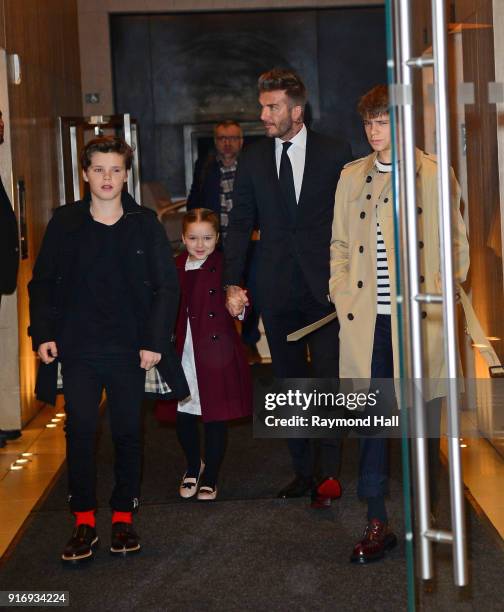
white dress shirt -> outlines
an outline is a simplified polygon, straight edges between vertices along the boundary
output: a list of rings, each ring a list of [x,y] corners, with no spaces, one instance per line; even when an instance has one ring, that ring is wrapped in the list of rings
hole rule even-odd
[[[299,202],[304,172],[306,153],[307,130],[304,124],[301,129],[290,141],[292,143],[287,152],[292,166],[296,198],[297,204]],[[277,174],[279,174],[280,168],[283,141],[279,138],[275,138],[275,150],[277,170]]]

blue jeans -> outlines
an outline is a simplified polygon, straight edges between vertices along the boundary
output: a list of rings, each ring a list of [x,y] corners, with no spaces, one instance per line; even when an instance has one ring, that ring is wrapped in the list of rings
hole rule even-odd
[[[360,438],[360,450],[358,496],[364,498],[382,496],[388,492],[388,440],[384,438],[370,438]],[[391,316],[378,314],[376,318],[371,368],[371,379],[394,378],[393,356],[391,332]]]

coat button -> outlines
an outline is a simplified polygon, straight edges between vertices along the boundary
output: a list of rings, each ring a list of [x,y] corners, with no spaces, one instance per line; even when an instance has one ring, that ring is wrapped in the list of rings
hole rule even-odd
[[[372,196],[370,195],[372,194],[367,194],[366,196],[367,200],[370,200]]]
[[[420,275],[420,283],[424,283],[425,281],[425,277],[422,275]]]
[[[148,280],[144,280],[143,283],[145,286],[149,287],[151,286],[151,282]]]
[[[389,199],[390,198],[385,197],[387,198],[384,198],[384,203],[388,203]]]
[[[423,249],[424,248],[424,244],[423,241],[419,241],[418,245],[419,247],[419,249]]]
[[[427,317],[427,313],[424,311],[423,310],[421,315],[422,319],[428,318]]]
[[[352,313],[348,313],[347,317],[349,320],[353,320],[354,319],[354,315]]]
[[[56,284],[61,284],[63,278],[62,276],[58,276],[55,280]]]
[[[362,281],[358,281],[357,286],[358,288],[362,288],[363,287],[363,283]]]
[[[216,293],[216,289],[212,288],[213,289],[209,289],[209,293],[210,295],[214,295]]]
[[[215,267],[211,267],[213,268],[210,268],[210,272],[216,272],[216,268]]]
[[[366,217],[366,214],[363,210],[360,214],[360,218],[363,219]]]
[[[368,175],[366,178],[366,182],[369,183],[372,181],[372,177]]]
[[[363,253],[364,252],[364,248],[363,246],[359,246],[359,253]]]
[[[418,208],[417,206],[417,211],[418,215],[421,215],[423,211],[423,209],[419,206]]]
[[[214,341],[218,340],[219,336],[215,334],[211,336],[211,339]]]
[[[209,312],[208,314],[209,318],[213,318],[215,317],[215,313],[213,312]]]
[[[145,253],[144,252],[142,249],[137,249],[136,252],[137,255],[141,255]]]

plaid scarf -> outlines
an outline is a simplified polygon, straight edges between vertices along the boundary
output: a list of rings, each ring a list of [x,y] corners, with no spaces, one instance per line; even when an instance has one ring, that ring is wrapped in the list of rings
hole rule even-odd
[[[231,210],[233,205],[232,196],[235,176],[237,168],[237,161],[227,167],[223,165],[222,161],[218,159],[220,174],[220,190],[219,194],[220,200],[220,219],[221,233],[224,237],[226,233],[226,229],[229,223],[229,213]]]
[[[154,367],[146,371],[145,387],[144,392],[149,394],[160,395],[165,395],[171,393],[171,389],[161,375],[156,367]],[[57,377],[57,388],[60,392],[63,388],[63,378],[61,368],[61,362],[58,362]]]

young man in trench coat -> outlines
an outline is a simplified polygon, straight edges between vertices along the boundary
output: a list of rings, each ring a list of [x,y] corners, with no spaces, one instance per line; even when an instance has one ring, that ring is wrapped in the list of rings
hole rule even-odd
[[[340,324],[340,378],[399,378],[398,341],[395,286],[396,280],[392,184],[391,179],[392,159],[387,86],[379,85],[364,95],[357,106],[373,153],[366,157],[347,164],[342,172],[336,193],[331,245],[330,296],[336,307]],[[361,439],[358,494],[368,502],[367,524],[363,538],[355,545],[351,558],[353,562],[364,563],[382,558],[387,550],[396,545],[396,537],[388,528],[384,497],[387,491],[387,441],[382,438]],[[417,150],[416,155],[421,287],[425,293],[440,293],[440,259],[437,184],[437,163],[434,157]],[[439,423],[440,398],[446,394],[441,380],[446,376],[443,346],[442,310],[436,305],[426,305],[423,310],[424,364],[425,378],[435,379],[428,390],[427,403],[428,420]],[[460,189],[452,173],[454,264],[456,283],[465,281],[469,265],[469,250],[465,227],[460,212]],[[429,440],[430,453],[435,469],[439,459],[439,437]],[[436,501],[437,491],[434,487],[431,497]],[[436,478],[434,472],[431,479],[435,485]]]

